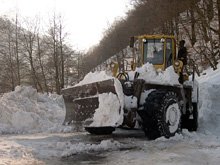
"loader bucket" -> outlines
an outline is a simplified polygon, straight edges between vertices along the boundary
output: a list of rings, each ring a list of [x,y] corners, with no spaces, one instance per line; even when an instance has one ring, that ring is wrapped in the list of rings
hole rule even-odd
[[[85,122],[84,121],[89,118],[92,118],[94,113],[95,113],[95,109],[97,109],[99,105],[99,101],[98,100],[99,94],[112,92],[112,93],[116,94],[116,91],[114,85],[114,79],[108,79],[110,80],[106,80],[92,83],[84,85],[67,88],[62,90],[62,96],[63,96],[66,108],[66,114],[64,122],[64,124],[79,123]]]

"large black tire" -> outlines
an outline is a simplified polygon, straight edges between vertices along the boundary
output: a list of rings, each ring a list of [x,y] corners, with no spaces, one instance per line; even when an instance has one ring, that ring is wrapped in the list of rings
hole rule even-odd
[[[155,139],[159,137],[163,136],[167,138],[174,136],[176,132],[180,131],[181,117],[181,111],[176,93],[172,92],[173,91],[159,90],[155,90],[149,94],[144,105],[144,109],[140,116],[142,117],[143,121],[143,128],[146,136],[151,139]]]

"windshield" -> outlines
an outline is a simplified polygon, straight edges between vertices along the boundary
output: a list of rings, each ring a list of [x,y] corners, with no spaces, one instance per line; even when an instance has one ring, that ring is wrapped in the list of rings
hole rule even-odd
[[[164,43],[162,43],[160,39],[148,39],[144,44],[144,50],[143,55],[144,63],[148,63],[147,62],[151,63],[155,65],[159,65],[163,64],[164,58]]]

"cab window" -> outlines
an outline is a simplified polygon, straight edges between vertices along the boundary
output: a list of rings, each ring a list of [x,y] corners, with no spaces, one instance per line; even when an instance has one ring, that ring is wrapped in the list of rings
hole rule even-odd
[[[172,46],[172,39],[166,39],[166,48],[165,52],[166,56],[165,54],[166,59],[165,60],[166,64],[166,68],[172,65],[173,63],[172,59],[173,61],[172,56],[172,49],[173,51]]]
[[[162,43],[160,39],[150,39],[146,40],[146,42],[143,42],[143,62],[146,63],[148,62],[153,64],[154,65],[162,65],[164,60],[164,43]]]

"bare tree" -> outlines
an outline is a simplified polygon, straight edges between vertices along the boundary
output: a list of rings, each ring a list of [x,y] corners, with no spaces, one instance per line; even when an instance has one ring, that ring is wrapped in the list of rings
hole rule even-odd
[[[19,44],[18,46],[19,40],[18,42],[19,31],[20,29],[18,23],[18,13],[16,13],[16,17],[15,26],[16,27],[15,32],[15,47],[16,57],[17,71],[17,75],[18,83],[19,87],[21,85],[21,81],[20,68],[19,53]]]
[[[2,20],[1,21],[1,41],[0,45],[1,51],[1,79],[5,81],[1,83],[3,89],[14,90],[15,86],[16,86],[16,82],[14,70],[15,66],[15,59],[13,49],[14,44],[13,39],[13,33],[14,29],[12,24],[8,19]]]
[[[11,75],[11,90],[14,90],[15,86],[14,73],[13,74],[14,66],[14,61],[13,54],[12,49],[13,51],[12,46],[13,48],[12,43],[13,45],[12,39],[12,35],[11,37],[12,33],[11,25],[9,22],[8,27],[8,34],[7,32],[8,38],[8,47],[9,63],[9,68],[8,68],[11,74],[10,77]]]
[[[35,62],[36,54],[35,48],[37,43],[37,32],[39,27],[38,26],[38,22],[36,21],[32,22],[32,19],[30,22],[27,18],[25,21],[27,29],[23,29],[23,38],[24,44],[23,42],[23,47],[27,53],[28,55],[28,59],[30,64],[31,70],[31,75],[34,85],[35,88],[41,90],[39,91],[43,91],[43,90],[40,79],[38,77],[34,62]]]
[[[54,79],[57,93],[60,93],[61,89],[64,88],[65,80],[65,72],[66,66],[65,62],[68,55],[70,51],[67,49],[66,48],[68,47],[66,43],[66,38],[68,35],[64,30],[63,19],[61,14],[57,15],[54,11],[53,15],[50,20],[50,29],[49,29],[47,34],[48,38],[48,43],[47,43],[49,47],[53,58],[52,57],[53,64],[52,62],[54,73]]]
[[[42,54],[43,50],[41,48],[41,41],[40,43],[41,38],[39,37],[39,33],[38,31],[37,38],[37,51],[39,63],[41,70],[42,75],[45,88],[45,89],[48,94],[49,90],[48,87],[45,73],[44,68],[43,62],[42,59]]]
[[[59,67],[59,63],[58,59],[59,61],[58,42],[59,38],[58,37],[58,32],[57,34],[58,30],[56,29],[58,29],[56,13],[54,11],[52,19],[51,18],[50,23],[49,36],[51,39],[52,49],[53,65],[55,73],[54,79],[56,88],[56,92],[59,93],[60,93],[60,84]]]
[[[220,0],[217,0],[217,4],[218,16],[218,29],[219,41],[219,45],[218,45],[220,48]]]

